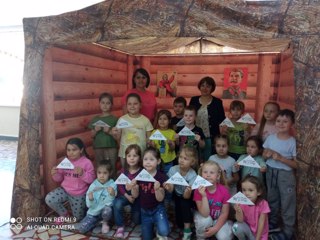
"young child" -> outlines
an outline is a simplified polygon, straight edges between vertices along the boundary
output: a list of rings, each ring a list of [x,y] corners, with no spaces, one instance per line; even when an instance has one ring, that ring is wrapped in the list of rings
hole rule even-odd
[[[202,129],[195,125],[196,117],[196,113],[197,115],[196,109],[192,106],[187,106],[184,111],[184,116],[183,118],[185,122],[185,127],[186,127],[192,131],[195,135],[196,136],[180,136],[177,134],[176,137],[178,140],[180,148],[179,147],[180,151],[184,145],[187,145],[192,146],[196,148],[198,152],[199,155],[200,151],[200,148],[204,148],[205,144],[205,140],[204,142],[205,137],[203,132]],[[179,133],[184,127],[183,126],[177,128],[177,133]],[[201,160],[200,158],[200,162],[202,162]]]
[[[85,233],[93,229],[96,225],[102,218],[103,222],[101,232],[105,234],[109,232],[110,228],[108,222],[112,217],[112,205],[114,200],[117,193],[117,187],[113,179],[110,178],[112,171],[112,167],[111,163],[107,160],[101,160],[97,166],[97,178],[90,186],[87,192],[86,197],[86,202],[88,209],[87,214],[84,219],[80,222],[79,231],[81,233]]]
[[[214,235],[218,240],[229,240],[233,239],[233,236],[231,228],[232,226],[232,222],[227,220],[229,212],[229,204],[227,201],[230,197],[228,190],[224,185],[225,183],[221,168],[216,162],[212,161],[206,161],[199,170],[201,176],[208,181],[214,185],[206,187],[202,186],[195,190],[193,199],[196,203],[197,208],[198,212],[195,213],[194,219],[196,231],[197,240],[202,239],[206,239]]]
[[[192,200],[192,192],[191,187],[189,187],[178,185],[173,185],[165,182],[164,186],[167,191],[172,192],[174,191],[173,197],[175,202],[175,213],[177,226],[183,230],[183,240],[190,240],[192,235],[191,228],[191,224],[193,221],[193,216],[192,209],[194,208],[194,204]],[[178,172],[179,172],[189,185],[191,186],[196,178],[197,174],[193,168],[197,166],[198,162],[198,154],[195,148],[188,146],[184,146],[181,151],[178,159],[179,165],[176,165],[170,168],[168,175],[169,178]]]
[[[183,119],[184,110],[187,105],[187,102],[185,98],[180,96],[174,99],[173,106],[173,110],[176,115],[172,117],[170,123],[172,127],[175,131],[177,130],[177,126],[176,125],[179,121]]]
[[[280,110],[280,107],[278,103],[274,102],[268,102],[264,105],[263,114],[260,123],[257,124],[253,129],[251,133],[251,136],[258,135],[264,142],[266,139],[269,135],[277,133],[277,129],[275,125],[275,122],[277,117]]]
[[[247,139],[246,144],[246,148],[247,154],[241,155],[237,161],[235,166],[238,170],[241,169],[241,179],[243,179],[248,175],[254,176],[258,178],[261,182],[262,183],[264,183],[263,175],[266,171],[266,164],[261,154],[262,154],[263,149],[262,144],[262,140],[257,136],[251,136]],[[255,161],[259,164],[261,168],[257,168],[245,166],[241,166],[237,164],[249,155],[256,160]]]
[[[154,147],[158,149],[160,151],[162,162],[162,169],[166,174],[173,165],[173,162],[176,157],[175,148],[175,136],[176,132],[172,129],[170,128],[171,112],[167,110],[160,110],[157,115],[156,119],[157,123],[157,129],[153,130],[151,134],[152,135],[158,129],[167,140],[149,140],[149,145]]]
[[[69,202],[73,216],[79,221],[85,216],[86,206],[86,193],[90,184],[95,180],[95,171],[92,162],[88,159],[84,144],[82,140],[78,138],[70,138],[66,144],[66,154],[68,158],[74,166],[74,169],[63,169],[55,167],[52,168],[51,173],[53,180],[61,183],[61,186],[48,193],[45,199],[46,204],[60,216],[56,223],[61,225],[64,221],[64,218],[70,216],[63,204],[67,201]]]
[[[237,222],[233,224],[232,230],[234,234],[239,240],[251,239],[268,240],[268,213],[271,212],[267,201],[263,199],[263,186],[260,180],[254,176],[247,175],[241,182],[242,193],[250,200],[256,205],[252,206],[239,204],[235,204],[234,208],[236,212],[236,218]]]
[[[238,100],[233,100],[230,105],[230,112],[231,116],[230,119],[235,127],[230,128],[226,128],[224,125],[221,130],[222,133],[227,135],[229,143],[229,147],[228,151],[230,156],[237,160],[240,156],[241,155],[246,153],[246,149],[245,142],[247,138],[250,134],[250,130],[249,125],[245,123],[241,123],[237,122],[245,112],[245,106],[243,102]]]
[[[291,136],[291,129],[294,124],[294,112],[288,109],[285,109],[280,111],[276,119],[276,125],[278,132],[267,137],[266,141],[263,145],[264,149],[263,156],[266,160],[267,168],[266,178],[267,186],[267,199],[269,203],[271,211],[269,215],[269,233],[276,230],[278,225],[278,214],[281,208],[281,213],[283,229],[282,232],[272,235],[273,239],[291,239],[294,234],[296,214],[296,182],[294,170],[297,168],[296,155],[296,142],[295,138]]]
[[[217,135],[219,136],[215,137],[214,144],[216,152],[217,153],[209,157],[209,160],[213,161],[219,164],[220,168],[224,171],[227,185],[229,186],[229,191],[231,195],[232,196],[237,193],[237,183],[239,180],[239,176],[238,171],[234,165],[235,163],[235,159],[234,159],[228,155],[228,140],[226,135]]]
[[[98,116],[96,116],[90,121],[89,125],[89,129],[91,129],[93,140],[93,146],[95,154],[95,159],[96,163],[104,159],[109,159],[112,165],[112,169],[115,170],[115,165],[117,158],[118,153],[117,150],[117,144],[115,140],[111,134],[112,128],[116,125],[118,118],[111,114],[113,102],[113,96],[110,94],[105,92],[100,95],[99,100],[100,108],[102,113]],[[93,124],[99,121],[101,121],[109,125],[110,127],[105,126],[105,127],[98,126]]]
[[[141,224],[142,238],[145,240],[153,240],[153,226],[156,225],[157,235],[158,239],[167,239],[170,230],[166,210],[164,206],[163,202],[165,195],[165,190],[162,186],[165,181],[167,180],[167,176],[162,172],[157,170],[157,166],[161,163],[160,152],[156,148],[152,147],[148,147],[144,152],[143,161],[143,166],[146,171],[157,181],[155,182],[135,181],[134,179],[132,182],[132,194],[134,198],[140,197],[141,215]]]
[[[141,99],[139,95],[135,93],[129,93],[126,100],[127,110],[128,113],[121,117],[118,122],[121,120],[124,120],[132,124],[133,126],[126,128],[119,129],[114,127],[113,133],[120,141],[119,157],[121,158],[121,164],[123,168],[125,161],[125,151],[128,146],[132,144],[138,144],[143,152],[146,147],[147,140],[149,137],[153,128],[153,127],[149,119],[140,113],[141,105]]]
[[[122,185],[118,185],[118,195],[114,201],[114,219],[117,229],[115,236],[117,238],[124,238],[124,225],[123,214],[125,206],[130,205],[131,207],[131,217],[134,224],[140,224],[140,204],[139,200],[134,198],[131,193],[130,184],[125,185],[127,186]],[[133,144],[128,146],[125,152],[126,156],[126,161],[124,166],[121,170],[121,173],[125,174],[131,181],[140,173],[142,165],[141,157],[142,159],[141,150],[138,144]]]

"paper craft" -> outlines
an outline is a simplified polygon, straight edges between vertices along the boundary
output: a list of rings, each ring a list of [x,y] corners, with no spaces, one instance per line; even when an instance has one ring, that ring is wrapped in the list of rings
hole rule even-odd
[[[193,189],[197,189],[201,186],[206,186],[204,187],[211,186],[213,185],[210,182],[198,175],[193,184],[191,188]]]
[[[158,130],[157,130],[148,138],[151,140],[167,140],[165,136]]]
[[[118,129],[124,128],[128,128],[133,126],[133,124],[121,118],[118,122],[116,126],[116,128],[120,128]]]
[[[249,199],[241,192],[239,192],[236,194],[228,200],[227,201],[227,202],[237,204],[250,205],[254,205],[254,203]]]
[[[195,135],[189,128],[185,127],[178,133],[178,135],[183,136],[195,136]]]
[[[185,126],[185,122],[183,118],[175,125],[179,127]]]
[[[223,126],[224,125],[228,127],[233,128],[235,127],[231,120],[229,118],[225,118],[223,122],[222,121],[220,125]]]
[[[156,181],[144,168],[135,178],[135,180],[140,181],[150,182],[154,182]]]
[[[249,155],[243,159],[239,162],[238,161],[238,165],[240,165],[250,167],[257,168],[261,168],[259,164]]]
[[[189,185],[185,179],[183,178],[179,172],[176,173],[167,180],[166,183],[175,184],[173,185],[189,186]]]
[[[64,169],[74,169],[74,166],[69,159],[65,158],[64,158],[57,167],[57,168]]]
[[[101,120],[98,121],[92,124],[94,126],[106,127],[110,127],[111,126]]]
[[[247,113],[238,120],[237,121],[237,122],[244,123],[252,124],[256,124],[256,123],[252,117]]]
[[[115,183],[119,185],[124,185],[131,182],[131,181],[125,174],[121,173],[119,177],[116,179]]]

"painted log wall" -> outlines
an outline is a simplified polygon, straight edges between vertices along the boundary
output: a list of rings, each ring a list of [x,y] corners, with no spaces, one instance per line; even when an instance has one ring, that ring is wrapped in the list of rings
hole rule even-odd
[[[108,52],[110,50],[95,46],[91,49],[84,47],[79,47],[74,50],[68,50],[60,48],[52,48],[46,51],[43,84],[44,84],[43,101],[43,130],[44,142],[42,151],[43,153],[43,172],[45,181],[44,194],[52,189],[57,185],[51,180],[50,169],[58,163],[65,155],[65,145],[68,139],[72,137],[78,137],[82,139],[87,147],[90,157],[93,157],[92,141],[91,134],[87,127],[92,117],[100,113],[99,101],[98,100],[100,94],[106,91],[110,93],[114,96],[114,104],[113,113],[118,116],[122,114],[121,98],[127,90],[128,80],[127,70],[128,55],[114,51],[110,54],[100,54],[104,51]]]

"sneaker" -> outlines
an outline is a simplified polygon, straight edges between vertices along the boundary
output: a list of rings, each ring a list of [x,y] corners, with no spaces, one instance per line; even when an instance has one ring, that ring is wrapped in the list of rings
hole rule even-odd
[[[158,235],[158,232],[157,235],[157,239],[160,240],[166,240],[169,239],[165,236],[162,236]]]
[[[116,238],[124,238],[124,227],[119,227],[116,232],[115,235]]]
[[[192,232],[187,232],[189,233],[184,232],[183,235],[183,236],[182,240],[191,240]]]
[[[108,224],[104,222],[103,221],[101,232],[104,234],[108,233],[110,230],[110,228]]]
[[[268,238],[270,240],[288,240],[288,239],[284,233],[282,232],[278,232],[276,233],[270,234]]]
[[[280,232],[281,230],[278,225],[270,223],[269,224],[269,233],[271,233]]]
[[[66,215],[57,217],[58,218],[55,218],[54,224],[57,225],[63,225],[61,224],[65,223],[65,218],[66,218],[70,215],[67,213]]]

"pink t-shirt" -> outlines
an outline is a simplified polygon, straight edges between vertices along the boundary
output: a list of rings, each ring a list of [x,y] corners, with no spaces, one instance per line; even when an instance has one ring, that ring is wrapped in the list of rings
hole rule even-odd
[[[70,169],[58,169],[57,173],[52,177],[54,181],[59,182],[61,182],[61,187],[69,194],[73,196],[80,196],[85,194],[88,189],[90,184],[95,180],[96,176],[93,164],[92,163],[89,159],[84,156],[83,156],[77,160],[71,161],[74,166],[77,167],[77,166],[82,168],[83,169],[83,173],[80,177],[78,174],[74,173],[74,169],[68,170]]]
[[[259,218],[261,213],[269,214],[270,210],[268,203],[266,200],[262,200],[257,204],[252,206],[246,205],[240,205],[240,206],[243,211],[244,216],[244,220],[249,226],[255,237],[258,229]],[[265,221],[264,228],[262,233],[261,240],[267,240],[268,238],[268,231],[269,227],[268,222],[268,214],[267,217]]]
[[[216,190],[214,193],[210,193],[206,188],[206,193],[209,204],[210,211],[210,215],[213,220],[217,220],[221,213],[222,208],[224,204],[228,204],[227,200],[230,199],[230,195],[228,189],[222,185],[221,184],[217,184]],[[201,201],[202,197],[197,188],[194,193],[193,201]]]
[[[262,132],[262,139],[264,142],[269,135],[277,133],[278,131],[274,124],[268,124],[266,123]],[[251,133],[251,136],[257,135],[260,127],[260,124],[257,124],[253,129]]]
[[[128,90],[126,94],[122,97],[122,101],[121,102],[124,107],[126,103],[126,98],[128,94],[133,93],[135,93],[139,95],[141,99],[142,103],[142,107],[140,113],[144,115],[153,123],[157,106],[156,97],[155,99],[154,93],[151,92],[146,90],[146,91],[143,92],[136,89],[130,89],[132,90]]]

